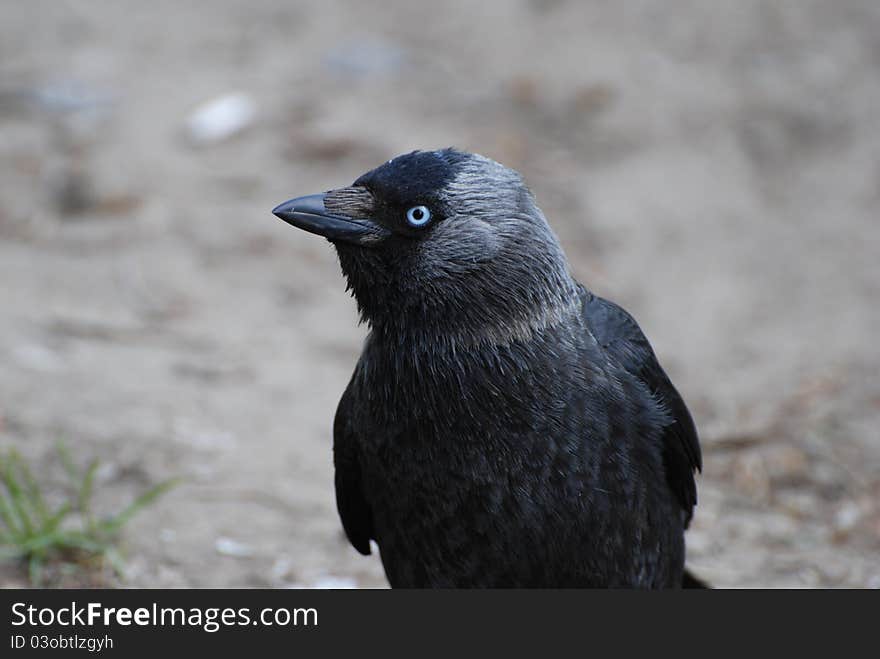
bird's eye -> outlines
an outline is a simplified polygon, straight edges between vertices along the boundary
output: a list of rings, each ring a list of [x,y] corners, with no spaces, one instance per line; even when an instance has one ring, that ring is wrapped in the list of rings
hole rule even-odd
[[[426,206],[420,205],[421,206],[416,206],[409,209],[406,214],[406,218],[409,225],[416,227],[421,227],[427,224],[431,217],[430,211]]]

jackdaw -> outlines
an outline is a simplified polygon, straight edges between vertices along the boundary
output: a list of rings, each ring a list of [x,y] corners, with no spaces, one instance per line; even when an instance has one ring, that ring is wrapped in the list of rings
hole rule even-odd
[[[274,208],[273,213],[294,226],[327,238],[336,248],[341,268],[369,332],[356,368],[338,406],[333,428],[336,500],[342,524],[353,547],[366,556],[375,540],[391,587],[672,587],[699,585],[685,570],[684,534],[696,502],[695,470],[701,469],[701,454],[693,419],[635,320],[621,307],[590,292],[574,280],[560,244],[518,173],[484,157],[449,148],[404,154],[359,177],[351,186],[293,199]]]

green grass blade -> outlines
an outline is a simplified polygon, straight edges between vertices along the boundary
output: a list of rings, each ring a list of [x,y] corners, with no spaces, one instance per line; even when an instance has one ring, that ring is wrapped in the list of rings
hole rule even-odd
[[[83,552],[88,555],[101,556],[109,549],[110,545],[96,537],[93,532],[78,532],[74,533],[64,533],[58,534],[55,543],[60,549],[69,550],[78,550]]]
[[[27,498],[15,473],[15,468],[21,460],[16,453],[10,452],[7,457],[5,468],[4,484],[9,492],[11,507],[19,521],[19,526],[25,535],[30,535],[33,531],[33,524],[26,506]]]
[[[123,578],[125,574],[125,564],[123,559],[119,552],[114,548],[111,547],[106,554],[106,559],[118,578]]]
[[[64,468],[71,482],[75,487],[79,485],[81,477],[80,471],[76,466],[73,461],[68,448],[63,442],[58,442],[56,445],[56,450]]]
[[[44,563],[38,556],[32,555],[28,561],[28,573],[30,582],[32,586],[38,587],[43,585],[44,573]]]
[[[60,552],[72,550],[78,550],[89,554],[102,555],[106,550],[108,545],[94,538],[91,534],[78,531],[58,531],[32,537],[26,542],[21,544],[21,549],[29,555],[45,555],[52,552]]]
[[[66,502],[61,505],[57,511],[49,516],[44,523],[42,529],[43,533],[48,533],[56,531],[65,518],[68,516],[71,510],[71,506],[69,502]]]
[[[33,509],[41,524],[44,523],[50,514],[41,489],[35,479],[27,463],[19,458],[18,464],[20,473],[24,484],[23,488]]]
[[[85,471],[82,479],[82,483],[79,489],[78,496],[78,503],[79,509],[85,517],[87,524],[90,528],[94,527],[94,522],[91,509],[91,505],[94,485],[95,474],[100,463],[95,459],[90,462]]]
[[[116,532],[141,510],[151,504],[160,496],[177,485],[179,481],[176,479],[171,479],[162,482],[149,489],[138,497],[130,504],[120,512],[113,516],[102,521],[102,529],[107,533],[111,534]]]
[[[22,535],[22,530],[15,520],[10,501],[8,499],[8,495],[4,492],[0,492],[0,519],[7,528],[7,532],[12,540]],[[3,478],[4,483],[5,485],[5,478]]]

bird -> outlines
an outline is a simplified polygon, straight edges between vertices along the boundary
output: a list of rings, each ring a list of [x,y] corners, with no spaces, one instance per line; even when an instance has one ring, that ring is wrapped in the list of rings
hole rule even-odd
[[[333,420],[333,455],[337,509],[348,540],[359,553],[369,556],[375,543],[391,588],[679,588],[705,585],[685,569],[685,533],[697,502],[695,473],[702,469],[700,445],[692,416],[636,321],[626,310],[577,283],[559,241],[519,173],[487,157],[451,148],[403,153],[359,177],[352,185],[292,199],[273,208],[273,214],[295,227],[326,238],[334,246],[347,287],[369,332]]]

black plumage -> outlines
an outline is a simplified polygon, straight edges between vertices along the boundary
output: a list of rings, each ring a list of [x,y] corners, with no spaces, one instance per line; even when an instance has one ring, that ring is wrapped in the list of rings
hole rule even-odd
[[[674,587],[696,583],[684,571],[684,533],[696,503],[694,472],[701,467],[698,438],[691,416],[634,319],[619,306],[593,294],[573,280],[560,245],[518,174],[487,158],[449,149],[403,155],[360,177],[351,187],[287,201],[273,212],[292,224],[327,237],[336,245],[343,272],[370,329],[363,352],[337,410],[333,429],[337,504],[346,534],[356,549],[366,555],[376,540],[391,586],[478,587]]]

